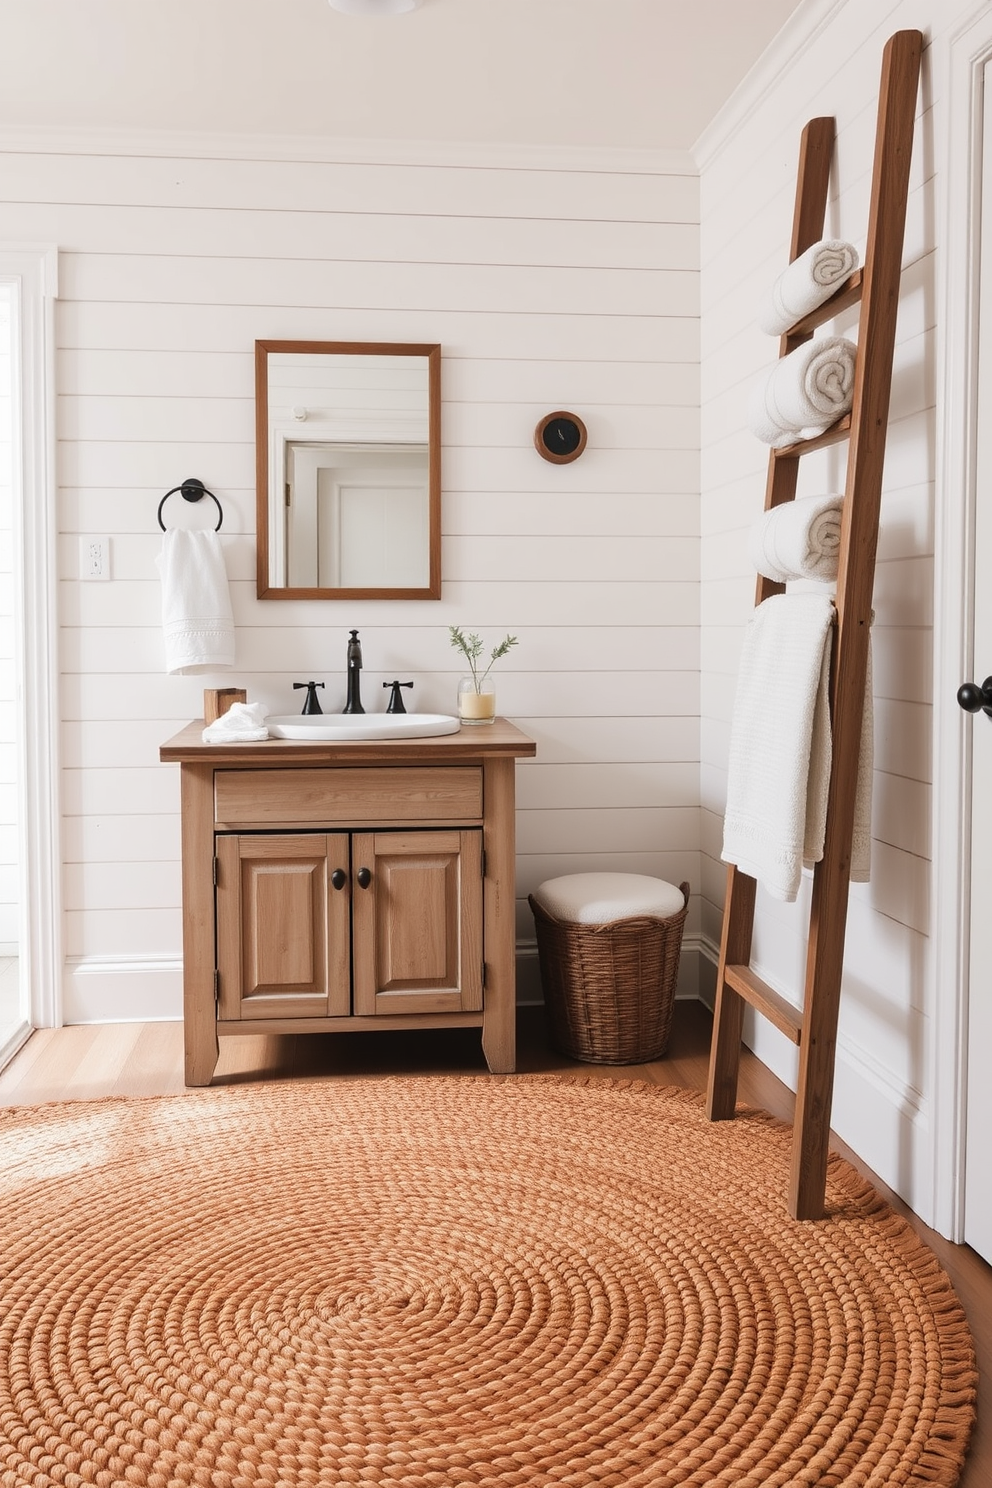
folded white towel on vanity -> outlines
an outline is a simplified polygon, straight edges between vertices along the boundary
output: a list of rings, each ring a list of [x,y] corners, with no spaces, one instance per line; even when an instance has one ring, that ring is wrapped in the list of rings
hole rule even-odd
[[[213,743],[236,742],[252,742],[268,738],[270,733],[264,721],[268,711],[266,705],[259,703],[244,703],[236,702],[223,714],[204,728],[202,738],[204,742]]]
[[[195,674],[233,667],[235,658],[235,631],[226,570],[219,536],[212,530],[168,529],[164,535],[162,550],[156,561],[161,574],[163,631],[167,673]]]
[[[758,573],[778,582],[786,582],[797,579],[835,580],[838,570],[843,499],[838,495],[820,495],[787,501],[763,513],[752,526],[749,541],[749,552],[752,564]]]
[[[791,263],[777,278],[759,312],[758,325],[761,330],[772,335],[783,335],[801,318],[825,302],[858,266],[858,253],[852,244],[839,240],[825,239],[814,244]]]
[[[857,347],[847,339],[826,337],[810,341],[778,360],[753,388],[748,407],[748,424],[752,433],[766,444],[779,448],[822,433],[851,408]]]
[[[803,869],[822,859],[832,753],[829,704],[829,673],[833,611],[832,599],[826,594],[775,595],[756,608],[745,634],[731,732],[722,858],[758,880],[774,898],[788,902],[796,899]],[[870,671],[859,761],[852,880],[865,881],[869,866],[872,745]]]

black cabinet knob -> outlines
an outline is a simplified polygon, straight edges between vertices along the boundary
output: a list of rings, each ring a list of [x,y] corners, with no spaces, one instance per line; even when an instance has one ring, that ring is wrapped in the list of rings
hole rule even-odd
[[[962,684],[957,691],[957,700],[962,709],[973,714],[983,710],[988,716],[992,717],[992,677],[987,677],[981,687],[970,681]]]
[[[371,871],[366,867],[361,867],[357,874],[357,881],[360,887],[364,889],[370,885],[372,877]]]
[[[347,881],[347,874],[340,868],[336,868],[331,875],[331,883],[335,890],[339,890],[343,889]]]

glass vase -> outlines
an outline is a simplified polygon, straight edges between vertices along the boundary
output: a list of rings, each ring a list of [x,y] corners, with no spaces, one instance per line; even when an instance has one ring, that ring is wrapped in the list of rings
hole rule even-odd
[[[495,716],[495,687],[492,678],[486,678],[477,686],[474,678],[470,675],[461,678],[458,685],[458,716],[462,724],[474,725],[492,722]]]

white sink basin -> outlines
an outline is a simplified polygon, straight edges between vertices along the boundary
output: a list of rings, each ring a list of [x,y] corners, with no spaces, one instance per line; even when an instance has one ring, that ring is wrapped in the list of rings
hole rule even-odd
[[[311,714],[268,717],[266,721],[270,734],[277,738],[314,741],[321,740],[382,740],[392,738],[433,737],[457,732],[461,726],[457,717],[431,713],[384,714]]]

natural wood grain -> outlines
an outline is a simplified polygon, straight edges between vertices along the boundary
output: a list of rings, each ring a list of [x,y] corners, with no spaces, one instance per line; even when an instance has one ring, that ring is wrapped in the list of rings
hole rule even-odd
[[[208,763],[190,762],[181,771],[182,883],[184,991],[184,1024],[186,1044],[186,1081],[193,1086],[209,1084],[218,1050],[214,1011],[215,931],[213,868],[214,846],[213,819],[213,771]]]
[[[188,1084],[209,1084],[216,1066],[219,1036],[256,1024],[267,1032],[342,1031],[374,1016],[441,1019],[482,1013],[483,1047],[494,1074],[514,1069],[515,758],[536,753],[536,744],[503,719],[434,739],[361,744],[357,753],[334,742],[263,741],[250,749],[204,746],[198,721],[161,748],[161,757],[180,762],[184,813],[184,1006]]]
[[[472,828],[460,831],[354,833],[353,841],[353,875],[364,864],[372,874],[368,889],[353,888],[353,1003],[355,1015],[406,1014],[420,1012],[472,1012],[482,1010],[482,908],[481,831]]]
[[[516,973],[514,939],[515,899],[515,776],[513,760],[491,758],[484,765],[486,820],[484,831],[484,992],[486,1019],[483,1034],[483,1047],[490,1069],[495,1073],[510,1073],[516,1068],[515,997]]]
[[[478,766],[381,768],[348,767],[330,772],[324,769],[218,770],[215,776],[215,803],[217,824],[240,827],[374,825],[383,822],[442,823],[482,819],[482,773]]]
[[[168,762],[208,761],[213,765],[250,764],[254,769],[265,763],[288,762],[298,766],[310,763],[343,765],[409,763],[420,761],[439,764],[466,763],[493,757],[524,758],[536,756],[536,742],[507,720],[498,716],[491,724],[461,728],[457,733],[423,738],[395,738],[383,741],[353,740],[330,741],[288,740],[273,738],[253,742],[208,744],[202,741],[203,720],[194,720],[159,747],[159,759]]]
[[[884,50],[859,328],[836,598],[838,620],[834,642],[831,697],[832,761],[823,856],[814,873],[804,995],[805,1013],[796,1102],[796,1129],[790,1185],[790,1207],[797,1218],[818,1218],[822,1213],[828,1151],[837,1025],[841,988],[861,733],[864,710],[875,563],[911,155],[923,38],[920,32],[906,30],[891,37]]]

